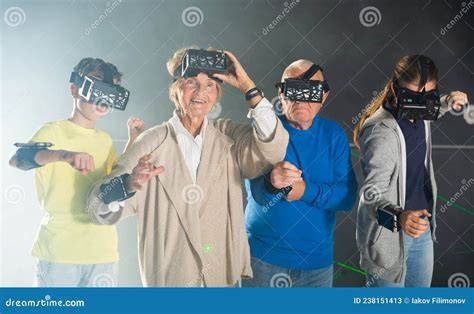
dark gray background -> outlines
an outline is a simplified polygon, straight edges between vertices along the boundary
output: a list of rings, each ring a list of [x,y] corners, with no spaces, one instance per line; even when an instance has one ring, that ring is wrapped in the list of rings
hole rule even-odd
[[[71,69],[83,57],[90,56],[103,58],[117,65],[124,74],[123,84],[131,91],[131,100],[126,112],[114,111],[98,125],[110,134],[120,152],[127,138],[126,119],[132,115],[142,118],[149,127],[169,119],[173,109],[167,90],[170,80],[164,64],[177,48],[194,44],[230,50],[235,53],[258,86],[262,87],[270,100],[277,96],[273,85],[289,63],[300,58],[306,58],[322,65],[332,90],[321,115],[338,122],[352,140],[353,120],[386,83],[397,60],[408,54],[423,53],[433,58],[440,69],[440,88],[442,92],[461,90],[474,100],[473,76],[474,62],[473,38],[474,8],[455,22],[453,27],[441,35],[441,28],[455,18],[467,1],[293,1],[115,1],[1,1],[1,95],[2,169],[1,250],[1,285],[6,286],[30,286],[33,280],[35,261],[29,254],[42,214],[36,202],[32,172],[21,172],[8,167],[7,162],[14,141],[26,141],[43,122],[66,118],[72,110],[72,102],[68,92],[68,80]],[[471,184],[444,213],[439,214],[438,242],[435,246],[435,266],[433,286],[448,286],[448,278],[462,272],[472,281],[474,277],[473,188]],[[440,198],[452,198],[473,176],[473,126],[466,124],[462,117],[448,114],[433,126],[434,159]],[[358,253],[355,244],[355,210],[348,214],[339,214],[335,235],[335,286],[363,286],[365,277],[359,272]],[[119,224],[121,286],[140,285],[136,252],[136,223],[133,218]],[[247,107],[239,92],[226,86],[220,116],[247,123]],[[380,13],[372,27],[364,26],[358,14],[368,6],[375,6]],[[197,26],[186,25],[181,13],[192,5],[200,8]],[[12,7],[20,7],[20,22],[8,19],[5,12]],[[353,149],[353,163],[360,180],[360,171],[357,151]],[[277,19],[278,24],[265,35],[263,29]],[[283,19],[278,18],[285,7],[291,8]],[[87,30],[98,21],[96,29]],[[110,12],[101,19],[108,7]]]

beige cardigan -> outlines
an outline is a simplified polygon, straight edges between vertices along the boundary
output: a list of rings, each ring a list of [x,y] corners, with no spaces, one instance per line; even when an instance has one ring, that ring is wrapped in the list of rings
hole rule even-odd
[[[201,160],[198,169],[196,186],[192,181],[183,156],[179,148],[174,130],[169,122],[152,128],[143,133],[129,149],[117,162],[112,172],[94,185],[89,192],[87,211],[92,221],[97,224],[115,224],[122,218],[135,214],[138,218],[139,262],[143,286],[215,287],[235,285],[241,277],[252,277],[249,248],[246,233],[244,219],[242,180],[258,177],[284,158],[289,135],[277,118],[277,127],[270,140],[264,142],[259,139],[254,128],[227,120],[221,120],[210,122],[205,131]],[[134,196],[125,201],[125,205],[117,212],[111,212],[98,196],[100,185],[124,173],[131,173],[139,158],[151,152],[151,162],[158,166],[164,166],[166,171],[152,179]]]

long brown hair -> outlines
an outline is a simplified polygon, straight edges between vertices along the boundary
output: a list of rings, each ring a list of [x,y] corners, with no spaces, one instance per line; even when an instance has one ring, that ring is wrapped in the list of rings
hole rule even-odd
[[[391,102],[396,98],[392,91],[392,84],[395,80],[401,83],[408,83],[417,84],[420,80],[422,72],[421,59],[423,58],[429,65],[427,76],[427,81],[438,81],[438,71],[433,61],[428,57],[420,55],[408,55],[410,56],[405,56],[399,60],[395,66],[392,77],[385,85],[380,95],[373,100],[365,111],[364,114],[357,124],[354,130],[353,140],[356,146],[359,148],[359,143],[358,139],[360,130],[367,119],[371,116],[387,101]]]

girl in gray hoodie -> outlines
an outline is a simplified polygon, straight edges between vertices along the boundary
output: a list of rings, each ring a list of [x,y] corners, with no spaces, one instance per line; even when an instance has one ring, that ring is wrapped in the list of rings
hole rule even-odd
[[[404,56],[396,65],[392,77],[379,95],[365,111],[354,132],[354,141],[359,148],[364,182],[358,207],[356,236],[361,266],[367,273],[366,287],[430,287],[434,263],[433,252],[433,241],[436,241],[436,186],[432,161],[430,119],[435,119],[452,108],[458,110],[468,103],[466,94],[456,91],[440,97],[437,93],[438,71],[434,63],[430,58],[420,55]],[[421,109],[404,107],[400,104],[406,103],[407,94],[416,97],[431,94],[440,104],[439,110],[435,110],[435,117],[412,111]]]

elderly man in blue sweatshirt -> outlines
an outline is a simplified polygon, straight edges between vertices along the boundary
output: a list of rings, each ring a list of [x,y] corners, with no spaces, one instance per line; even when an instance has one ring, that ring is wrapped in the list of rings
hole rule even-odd
[[[280,118],[290,137],[284,161],[277,164],[268,174],[246,182],[248,201],[245,214],[247,233],[251,249],[253,278],[242,282],[242,287],[332,287],[333,277],[333,233],[336,222],[336,212],[341,211],[350,211],[354,204],[357,192],[357,183],[351,164],[349,143],[343,129],[334,122],[317,116],[330,91],[324,92],[321,103],[286,100],[280,88],[278,93],[282,104],[283,114]],[[314,64],[307,60],[298,60],[288,66],[282,76],[282,82],[287,78],[301,78]],[[324,81],[323,73],[320,69],[309,79]]]

